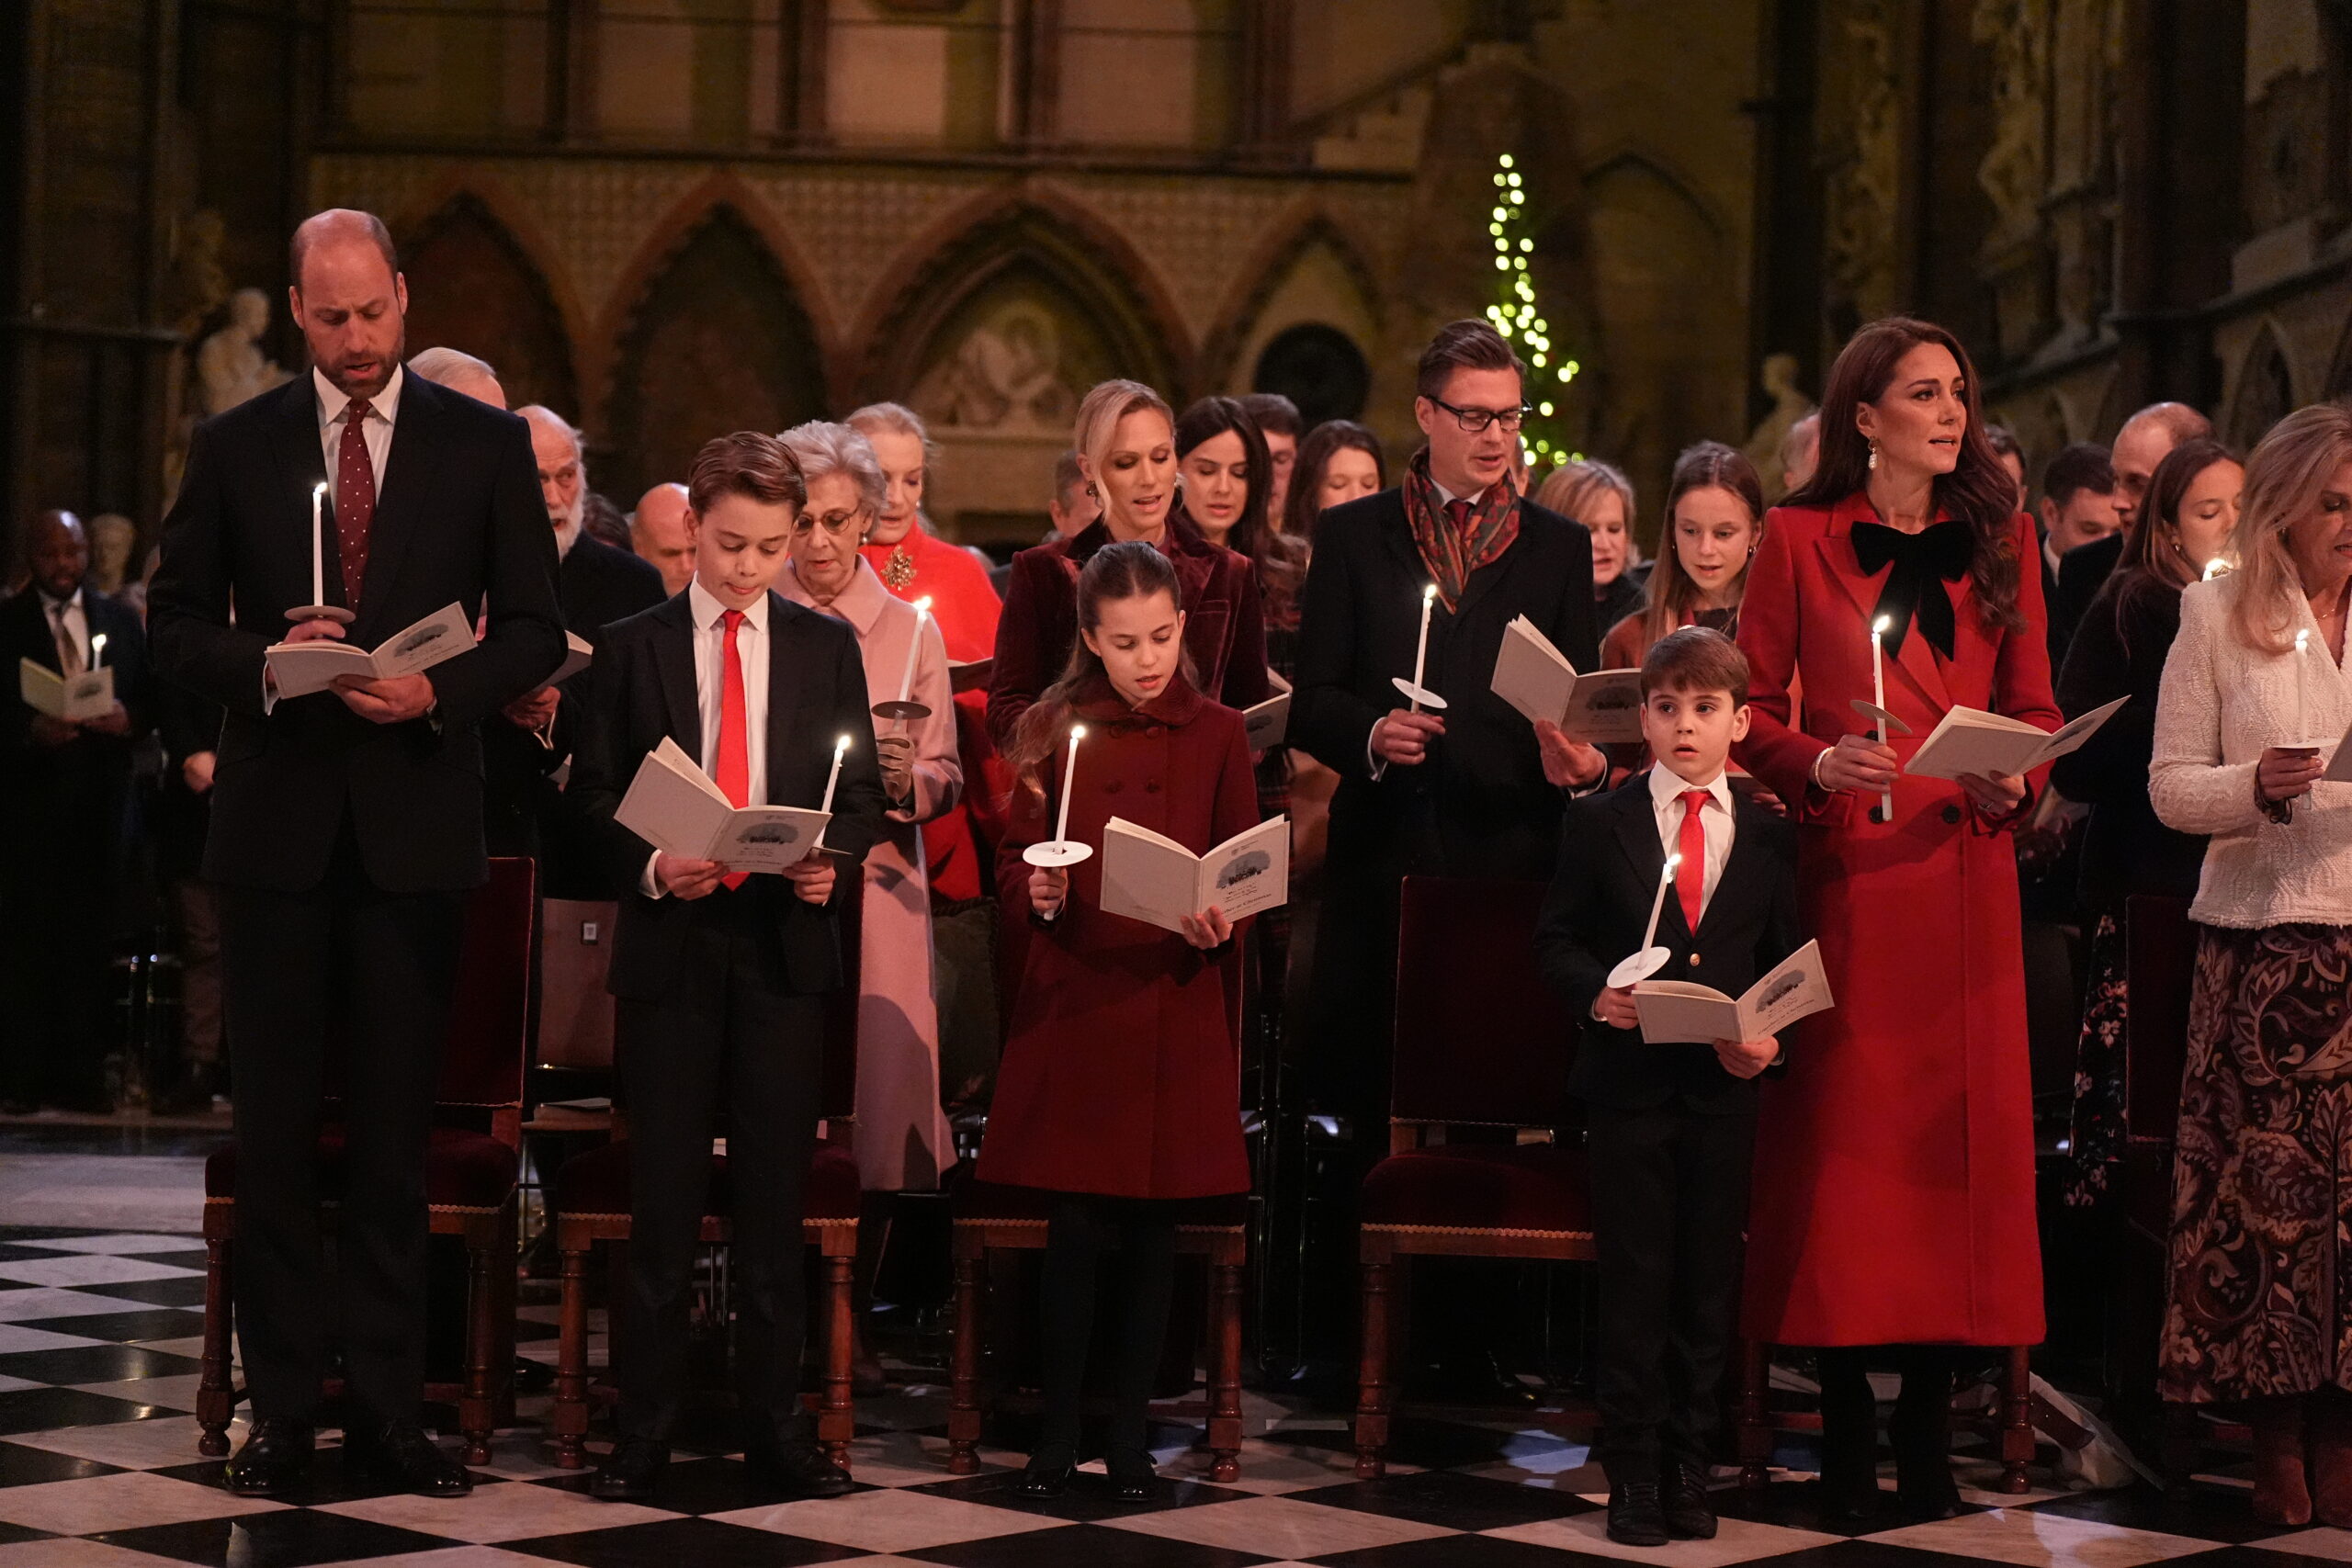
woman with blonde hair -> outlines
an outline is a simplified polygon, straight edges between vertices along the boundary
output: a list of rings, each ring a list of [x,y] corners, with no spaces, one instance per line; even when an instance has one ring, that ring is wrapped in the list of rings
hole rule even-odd
[[[2254,1514],[2270,1524],[2352,1526],[2352,1406],[2344,1347],[2352,1340],[2352,1257],[2344,1246],[2352,1199],[2340,1175],[2352,1153],[2344,1113],[2352,1077],[2352,786],[2321,777],[2352,716],[2352,689],[2344,674],[2347,595],[2352,595],[2352,411],[2326,403],[2284,418],[2249,456],[2232,546],[2238,570],[2181,590],[2179,626],[2162,675],[2150,772],[2150,804],[2169,828],[2210,837],[2190,915],[2199,931],[2175,1172],[2166,1311],[2159,1353],[2160,1393],[2169,1402],[2240,1404],[2254,1429]]]
[[[1078,640],[1076,583],[1088,560],[1109,542],[1136,540],[1157,547],[1176,569],[1193,682],[1203,694],[1233,708],[1247,708],[1270,695],[1261,606],[1255,569],[1250,558],[1209,541],[1176,502],[1178,466],[1173,412],[1156,390],[1133,380],[1113,378],[1090,389],[1077,413],[1072,442],[1090,491],[1101,503],[1101,516],[1076,536],[1024,549],[1014,558],[990,673],[988,723],[999,747],[1009,748],[1022,715],[1060,673]]]
[[[1543,479],[1533,497],[1537,504],[1584,525],[1590,535],[1597,626],[1606,631],[1647,603],[1641,553],[1633,531],[1636,498],[1630,479],[1615,466],[1595,459],[1574,459],[1557,466]]]

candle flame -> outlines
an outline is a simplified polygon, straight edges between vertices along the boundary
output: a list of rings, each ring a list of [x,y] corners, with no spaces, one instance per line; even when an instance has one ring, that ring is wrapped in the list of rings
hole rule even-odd
[[[2224,558],[2217,557],[2209,560],[2205,565],[2202,574],[2202,581],[2210,581],[2230,570],[2229,563]]]
[[[327,489],[326,484],[322,481],[314,486],[314,500],[323,498]]]
[[[925,595],[914,601],[914,606],[920,617],[930,613],[933,602],[931,596]]]
[[[2295,650],[2299,655],[2303,653],[2306,649],[2309,638],[2309,628],[2298,629],[2294,641]]]
[[[1678,868],[1681,862],[1683,856],[1677,852],[1668,855],[1665,863],[1666,869],[1670,872]]]
[[[1432,602],[1437,595],[1438,590],[1434,582],[1425,586],[1424,594],[1425,603]]]
[[[837,740],[836,750],[837,757],[844,753],[851,744],[851,737],[844,733]]]
[[[91,638],[92,656],[94,663],[98,654],[102,652],[107,642],[107,636],[104,633],[98,633]]]
[[[1084,725],[1073,725],[1070,729],[1070,739],[1073,743],[1081,739],[1086,732]]]
[[[1882,636],[1891,630],[1893,617],[1882,615],[1876,618],[1871,626],[1873,636]]]

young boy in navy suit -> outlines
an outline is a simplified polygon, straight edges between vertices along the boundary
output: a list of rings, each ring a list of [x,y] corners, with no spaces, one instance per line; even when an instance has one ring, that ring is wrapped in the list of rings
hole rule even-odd
[[[596,1497],[632,1501],[651,1495],[686,1395],[691,1273],[722,1105],[734,1198],[731,1271],[736,1379],[747,1461],[763,1481],[789,1496],[838,1496],[851,1481],[821,1450],[797,1394],[806,1319],[800,1209],[819,1117],[824,995],[844,983],[833,890],[856,869],[880,829],[886,800],[872,745],[854,743],[843,759],[822,848],[777,875],[731,873],[722,863],[661,853],[613,818],[638,767],[665,737],[675,741],[737,805],[819,805],[839,737],[872,735],[861,651],[848,625],[792,604],[770,591],[806,490],[797,462],[775,437],[746,431],[710,441],[693,466],[687,525],[695,547],[695,576],[684,592],[606,628],[589,678],[571,785],[627,898],[618,913],[608,987],[616,998],[616,1062],[630,1129],[632,1233],[619,1360],[619,1440],[591,1484]]]
[[[1607,1533],[1623,1545],[1655,1546],[1716,1534],[1707,1491],[1739,1269],[1756,1116],[1755,1078],[1780,1056],[1775,1040],[1645,1043],[1631,988],[1608,985],[1611,969],[1640,949],[1668,854],[1681,854],[1657,920],[1655,942],[1671,955],[1653,978],[1702,983],[1736,998],[1800,946],[1792,825],[1728,787],[1725,759],[1749,725],[1747,663],[1734,643],[1710,628],[1684,627],[1656,642],[1641,668],[1643,734],[1657,763],[1616,791],[1571,802],[1563,825],[1561,855],[1535,939],[1539,962],[1582,1026],[1568,1089],[1588,1103],[1592,1218],[1600,1268],[1599,1455],[1611,1483]]]

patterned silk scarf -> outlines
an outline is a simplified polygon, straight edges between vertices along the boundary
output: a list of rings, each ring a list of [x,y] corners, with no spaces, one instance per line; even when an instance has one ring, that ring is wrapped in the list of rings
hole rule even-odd
[[[1414,543],[1449,613],[1456,608],[1470,574],[1500,558],[1515,541],[1520,528],[1520,498],[1506,479],[1491,485],[1471,509],[1465,524],[1458,529],[1448,518],[1440,493],[1429,471],[1426,448],[1412,457],[1402,483],[1402,498]]]

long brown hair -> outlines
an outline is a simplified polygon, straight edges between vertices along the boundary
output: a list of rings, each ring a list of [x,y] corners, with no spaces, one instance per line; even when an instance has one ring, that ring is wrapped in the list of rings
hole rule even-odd
[[[1267,498],[1272,478],[1272,458],[1260,424],[1238,399],[1211,395],[1190,405],[1173,425],[1174,447],[1180,466],[1188,454],[1204,443],[1230,431],[1242,445],[1247,478],[1246,498],[1239,516],[1224,541],[1225,547],[1251,560],[1269,617],[1285,614],[1304,570],[1297,550],[1270,525]]]
[[[1077,632],[1061,675],[1020,718],[1004,756],[1013,770],[1018,787],[1044,799],[1044,769],[1063,741],[1079,688],[1105,671],[1100,656],[1088,645],[1085,634],[1098,627],[1105,603],[1165,592],[1181,611],[1182,594],[1174,566],[1159,549],[1141,540],[1113,541],[1096,549],[1079,575],[1076,586]],[[1184,680],[1193,679],[1188,655],[1181,662]]]
[[[2334,402],[2308,406],[2279,420],[2256,446],[2246,461],[2241,513],[2230,542],[2240,564],[2233,575],[2237,581],[2230,614],[2233,632],[2246,647],[2278,656],[2291,649],[2297,599],[2303,595],[2300,577],[2286,543],[2287,529],[2311,513],[2335,472],[2352,459],[2352,411]]]
[[[2128,652],[2132,607],[2152,593],[2177,597],[2188,584],[2201,579],[2205,563],[2188,560],[2179,547],[2177,527],[2179,513],[2190,488],[2205,470],[2218,463],[2242,463],[2233,449],[2217,440],[2202,436],[2179,443],[2159,464],[2150,479],[2136,525],[2125,534],[2111,581],[2113,624]]]
[[[1696,491],[1713,487],[1726,491],[1742,503],[1751,525],[1750,558],[1761,530],[1764,507],[1761,482],[1751,463],[1742,453],[1718,441],[1702,441],[1682,451],[1671,474],[1664,507],[1660,547],[1648,586],[1650,602],[1645,613],[1645,645],[1653,644],[1681,626],[1686,615],[1695,614],[1702,592],[1680,564],[1677,544],[1677,509],[1681,499]],[[1744,564],[1732,583],[1732,609],[1735,626],[1738,605],[1745,591],[1747,568]]]
[[[1871,446],[1855,422],[1860,405],[1876,402],[1890,389],[1899,360],[1924,343],[1940,345],[1951,355],[1961,372],[1966,416],[1957,465],[1951,472],[1934,478],[1931,493],[1937,505],[1971,527],[1975,540],[1971,570],[1979,619],[1987,626],[2017,634],[2026,627],[2017,605],[2020,568],[2013,526],[2018,513],[2016,488],[1988,439],[1973,364],[1957,338],[1940,325],[1916,318],[1888,317],[1862,327],[1842,350],[1831,368],[1820,412],[1820,454],[1815,472],[1783,504],[1830,508],[1868,487]]]
[[[1302,440],[1296,457],[1281,522],[1283,534],[1304,547],[1311,542],[1322,506],[1318,496],[1332,457],[1340,450],[1353,449],[1367,453],[1374,463],[1378,487],[1386,488],[1386,468],[1384,451],[1378,437],[1365,426],[1352,421],[1334,419],[1317,424]]]

